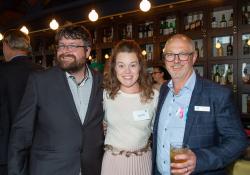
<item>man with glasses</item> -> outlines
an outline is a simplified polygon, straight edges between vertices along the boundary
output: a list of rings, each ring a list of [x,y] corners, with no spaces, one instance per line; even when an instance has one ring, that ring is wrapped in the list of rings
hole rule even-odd
[[[163,84],[160,93],[153,134],[153,175],[160,175],[181,174],[187,175],[189,174],[216,175],[222,175],[226,174],[225,167],[236,159],[245,149],[247,145],[247,139],[241,124],[239,115],[237,111],[236,106],[233,102],[232,91],[227,88],[200,77],[194,71],[193,66],[197,58],[193,42],[189,37],[181,34],[176,34],[166,41],[164,50],[166,67],[172,78],[171,82]],[[170,144],[174,142],[178,142],[189,147],[188,151],[178,155],[172,159],[183,163],[170,163]]]
[[[83,26],[67,26],[60,29],[56,36],[57,50],[57,56],[56,60],[59,65],[41,73],[32,74],[29,79],[27,85],[26,90],[12,128],[10,143],[9,162],[9,175],[80,175],[98,175],[100,174],[103,151],[103,145],[104,137],[102,125],[103,116],[102,99],[102,90],[101,86],[102,80],[102,76],[97,72],[90,70],[86,64],[86,60],[90,54],[91,48],[91,38],[89,33]]]
[[[152,75],[152,77],[154,81],[153,88],[157,89],[159,91],[162,84],[168,80],[171,79],[169,74],[166,69],[162,66],[153,66],[153,72],[151,73]]]

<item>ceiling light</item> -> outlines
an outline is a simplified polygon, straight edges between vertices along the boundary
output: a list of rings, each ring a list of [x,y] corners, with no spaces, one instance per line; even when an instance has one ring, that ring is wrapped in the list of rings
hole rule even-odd
[[[247,45],[250,46],[250,39],[248,39]]]
[[[26,26],[21,26],[23,27],[19,30],[22,32],[28,35],[29,33],[29,31]]]
[[[109,59],[109,54],[105,54],[104,58],[105,56],[105,59]]]
[[[52,30],[57,30],[59,26],[58,22],[54,19],[53,18],[49,25]]]
[[[93,9],[92,9],[88,16],[90,21],[93,21],[94,22],[98,20],[98,13]]]
[[[0,41],[3,40],[3,36],[0,32]]]
[[[149,11],[151,7],[151,3],[147,0],[142,0],[140,3],[140,9],[144,12],[145,12]]]

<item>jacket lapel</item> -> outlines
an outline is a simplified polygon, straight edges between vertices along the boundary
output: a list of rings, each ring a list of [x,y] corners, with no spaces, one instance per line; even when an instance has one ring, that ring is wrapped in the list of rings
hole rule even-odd
[[[189,137],[191,129],[192,129],[193,123],[196,116],[195,115],[194,106],[201,100],[200,97],[200,93],[202,90],[202,84],[203,82],[201,78],[197,75],[196,77],[196,81],[194,89],[192,93],[192,94],[189,106],[187,120],[185,128],[184,138],[183,143],[187,144],[188,142]]]
[[[63,71],[59,68],[58,69],[60,73],[60,79],[62,82],[63,83],[62,88],[64,88],[63,91],[64,93],[61,95],[65,95],[65,98],[64,98],[69,105],[70,108],[74,114],[74,119],[75,119],[81,124],[80,116],[79,115],[77,111],[77,108],[76,108],[72,93],[71,92],[66,76],[65,72]]]

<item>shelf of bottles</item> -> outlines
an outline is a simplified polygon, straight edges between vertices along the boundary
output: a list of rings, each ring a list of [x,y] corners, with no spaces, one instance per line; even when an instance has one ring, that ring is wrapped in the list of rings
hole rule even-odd
[[[143,23],[140,23],[138,26],[138,38],[141,39],[145,38],[152,37],[154,33],[152,32],[154,32],[153,29],[154,22],[152,21],[147,21]]]
[[[229,36],[216,37],[212,38],[213,45],[212,43],[212,56],[214,57],[231,56],[233,55],[233,36],[231,35]]]
[[[229,7],[225,7],[222,11],[220,8],[215,8],[211,15],[212,19],[211,26],[211,28],[223,28],[232,27],[234,24],[233,9]]]
[[[153,44],[143,44],[145,45],[141,45],[142,53],[142,54],[145,58],[147,61],[152,62],[153,60],[153,51],[154,47],[153,49]]]
[[[211,75],[212,75],[211,77],[213,81],[222,85],[232,85],[234,83],[233,76],[233,64],[215,64],[213,65],[212,66]]]
[[[160,30],[159,32],[161,36],[164,35],[168,35],[176,33],[176,16],[168,16],[164,18],[161,18],[160,21]]]
[[[203,42],[203,40],[201,39],[196,39],[194,40],[193,41],[195,46],[195,50],[197,54],[198,58],[197,56],[198,60],[204,58]]]
[[[195,66],[194,64],[194,69],[197,75],[201,76],[202,77],[206,76],[205,75],[205,72],[204,65],[196,64]]]
[[[249,56],[250,58],[250,34],[243,34],[242,37],[242,43],[241,41],[242,47],[244,49],[242,49],[244,57],[245,56]]]
[[[241,71],[242,69],[241,77],[243,84],[250,85],[250,63],[244,62],[243,62],[241,66],[242,66]]]
[[[184,20],[184,29],[185,31],[196,30],[200,30],[203,26],[203,13],[201,12],[192,12],[194,13],[189,13],[185,15]]]
[[[241,94],[242,104],[242,114],[244,114],[249,115],[250,113],[250,94],[246,93],[242,93],[244,94]]]
[[[242,24],[247,25],[245,24],[250,24],[250,2],[246,3],[244,3],[242,7]]]
[[[120,24],[118,28],[119,32],[119,39],[132,39],[133,33],[132,34],[133,30],[133,26],[132,23],[123,23],[125,24]]]
[[[113,42],[114,33],[114,29],[113,26],[108,26],[110,27],[104,27],[102,30],[102,39],[103,43]]]

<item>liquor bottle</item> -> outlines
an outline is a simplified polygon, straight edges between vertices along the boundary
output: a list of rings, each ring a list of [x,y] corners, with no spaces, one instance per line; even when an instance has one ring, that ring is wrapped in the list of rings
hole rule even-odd
[[[188,16],[187,17],[187,22],[185,26],[185,30],[187,31],[190,30],[190,25],[192,21],[192,16],[190,15]]]
[[[121,35],[121,39],[126,39],[126,29],[124,28],[123,27]]]
[[[204,57],[204,52],[203,45],[201,45],[200,52],[199,54],[201,59],[202,58]]]
[[[169,30],[168,21],[166,20],[164,24],[164,28],[163,33],[164,35],[168,35],[169,34]]]
[[[227,46],[227,56],[232,56],[233,54],[233,47],[231,41],[231,37],[230,35],[229,44]]]
[[[219,72],[219,68],[220,67],[216,66],[216,71],[214,75],[214,80],[216,83],[220,83],[220,80],[221,76]]]
[[[173,33],[176,33],[176,19],[174,19],[172,23],[173,25]]]
[[[248,39],[246,39],[244,44],[243,47],[243,55],[247,55],[250,54],[250,48],[248,44]]]
[[[220,27],[223,28],[227,27],[227,23],[225,18],[225,14],[222,14],[222,17],[220,23]]]
[[[248,7],[244,6],[242,8],[242,24],[247,24],[248,22],[248,17],[247,8]]]
[[[163,35],[164,25],[164,21],[162,20],[160,24],[160,35]]]
[[[233,14],[232,12],[230,18],[228,22],[228,27],[232,27],[233,25]]]
[[[143,38],[143,25],[141,23],[139,26],[139,39]]]
[[[201,13],[197,15],[197,19],[195,23],[195,27],[196,29],[200,29],[202,25],[202,14]]]
[[[153,59],[153,55],[152,50],[150,44],[148,47],[147,58],[148,62],[149,61]]]
[[[212,20],[211,27],[213,28],[217,28],[218,26],[218,24],[216,20],[216,17],[213,17]]]
[[[198,43],[199,42],[195,41],[195,50],[197,54],[197,58],[200,58],[199,52]]]
[[[192,16],[192,21],[190,25],[190,30],[196,29],[195,28],[195,24],[197,19],[197,15],[196,14]]]
[[[233,72],[231,66],[232,65],[229,65],[226,76],[227,80],[227,84],[233,84]]]
[[[171,21],[169,24],[169,34],[170,34],[174,33],[173,24]]]
[[[130,22],[129,25],[128,23],[126,27],[127,31],[127,38],[131,39],[132,37],[132,24]]]
[[[216,56],[223,56],[224,54],[222,53],[224,53],[222,45],[220,41],[219,40],[216,42],[220,44],[220,47],[216,48]]]
[[[153,35],[153,23],[149,23],[147,27],[148,29],[148,35],[147,33],[148,37],[152,37]]]

